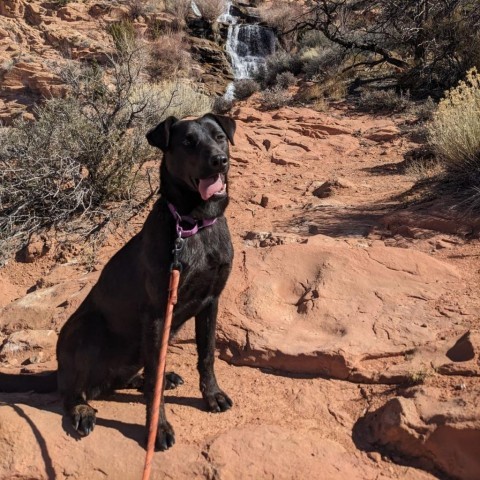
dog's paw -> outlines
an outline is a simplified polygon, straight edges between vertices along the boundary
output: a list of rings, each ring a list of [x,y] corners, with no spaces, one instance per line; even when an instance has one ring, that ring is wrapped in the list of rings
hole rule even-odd
[[[165,389],[168,390],[177,388],[179,386],[184,384],[184,382],[183,378],[174,372],[167,372],[165,378]]]
[[[156,438],[155,443],[155,450],[160,451],[164,451],[168,449],[174,445],[175,441],[175,436],[174,431],[172,427],[169,422],[163,424],[159,424]]]
[[[145,379],[144,378],[143,374],[138,374],[131,378],[127,383],[124,388],[129,389],[135,389],[142,392],[144,388]]]
[[[90,434],[94,429],[96,422],[96,410],[89,405],[85,404],[80,404],[73,407],[70,414],[73,426],[76,431],[82,436],[86,436]]]
[[[232,400],[229,397],[226,393],[220,390],[218,390],[211,392],[207,392],[204,394],[204,398],[207,404],[208,410],[211,412],[223,412],[231,408],[233,404]]]

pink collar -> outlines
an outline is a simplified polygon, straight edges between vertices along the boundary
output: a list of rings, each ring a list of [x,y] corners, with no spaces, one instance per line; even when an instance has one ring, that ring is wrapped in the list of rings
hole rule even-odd
[[[170,211],[174,217],[176,222],[176,230],[178,237],[182,238],[186,238],[195,235],[201,229],[212,226],[217,220],[217,218],[198,220],[188,215],[184,216],[180,215],[174,206],[174,205],[168,202],[168,207]],[[185,229],[180,225],[184,222],[186,222],[194,227],[190,229]]]

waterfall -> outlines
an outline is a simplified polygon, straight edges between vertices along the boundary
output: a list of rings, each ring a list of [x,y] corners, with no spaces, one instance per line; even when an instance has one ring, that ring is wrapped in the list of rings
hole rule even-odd
[[[232,1],[227,1],[225,11],[218,19],[219,22],[229,24],[226,45],[226,51],[230,58],[235,80],[252,78],[261,65],[265,64],[266,57],[275,52],[275,37],[273,31],[257,24],[246,24],[238,23],[238,19],[231,14]],[[224,98],[233,99],[234,89],[233,84],[229,84]]]
[[[231,14],[232,1],[226,1],[225,10],[218,18],[217,21],[220,23],[228,24],[232,25],[237,23],[237,18],[232,15]]]
[[[235,24],[229,26],[226,48],[231,60],[233,70],[235,79],[251,78],[257,72],[260,65],[264,64],[267,56],[275,52],[275,38],[273,33],[270,29],[254,24]]]

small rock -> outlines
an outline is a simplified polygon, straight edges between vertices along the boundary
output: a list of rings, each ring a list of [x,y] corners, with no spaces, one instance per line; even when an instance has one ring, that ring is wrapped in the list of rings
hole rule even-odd
[[[265,195],[262,195],[260,202],[260,204],[263,208],[267,208],[267,207],[269,203],[269,197]]]
[[[367,130],[364,134],[364,138],[377,142],[382,142],[391,141],[397,137],[400,133],[400,130],[396,126],[392,125],[380,127],[375,127]]]
[[[382,457],[380,453],[378,452],[368,452],[367,455],[370,459],[376,463],[380,463],[382,461]]]
[[[452,246],[451,244],[446,242],[442,240],[440,240],[436,242],[435,247],[437,250],[440,249],[445,249],[452,248]]]
[[[337,190],[344,189],[355,189],[354,184],[348,180],[344,178],[337,178],[335,179],[326,181],[318,187],[313,190],[311,194],[319,198],[326,198],[331,196],[335,194]]]
[[[1,357],[6,357],[20,353],[24,351],[29,351],[39,349],[43,349],[54,348],[57,342],[57,333],[53,330],[21,330],[10,334],[2,346],[0,353]]]
[[[41,351],[30,356],[30,357],[23,363],[27,365],[30,364],[35,364],[40,363],[42,362],[44,357],[44,353]]]

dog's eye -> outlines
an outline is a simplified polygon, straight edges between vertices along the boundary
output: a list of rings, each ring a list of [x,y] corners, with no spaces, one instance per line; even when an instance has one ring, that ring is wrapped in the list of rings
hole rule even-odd
[[[226,136],[223,134],[219,134],[216,136],[216,140],[219,141],[225,140]]]
[[[187,138],[183,140],[182,144],[187,147],[190,147],[194,145],[194,141],[193,143],[192,139]]]

